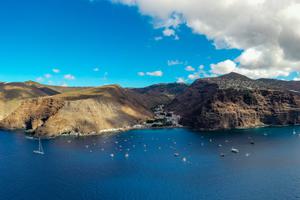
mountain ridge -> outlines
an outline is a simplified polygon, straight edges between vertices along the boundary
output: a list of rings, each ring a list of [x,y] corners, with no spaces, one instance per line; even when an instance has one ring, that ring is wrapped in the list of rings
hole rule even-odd
[[[157,84],[142,88],[123,88],[118,85],[111,85],[95,87],[68,87],[45,85],[33,81],[6,83],[0,83],[0,121],[0,129],[24,129],[37,136],[57,136],[64,134],[80,133],[84,135],[97,134],[119,130],[126,130],[142,124],[146,121],[154,118],[153,108],[161,104],[166,105],[166,109],[181,116],[181,125],[201,130],[213,130],[235,128],[245,128],[269,125],[286,125],[300,123],[300,97],[297,91],[300,91],[300,82],[292,81],[284,81],[272,79],[259,79],[255,80],[234,72],[217,77],[203,78],[194,81],[191,85],[175,83],[165,84]]]

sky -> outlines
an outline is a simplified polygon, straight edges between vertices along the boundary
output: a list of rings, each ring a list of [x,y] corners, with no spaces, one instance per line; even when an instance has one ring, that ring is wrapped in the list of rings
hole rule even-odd
[[[127,87],[141,87],[157,83],[176,82],[183,82],[190,83],[199,77],[217,76],[234,71],[255,78],[265,77],[292,80],[300,80],[300,52],[300,1],[296,0],[261,0],[223,0],[217,1],[203,0],[45,0],[0,0],[0,81],[6,82],[23,81],[31,80],[46,84],[69,86],[98,86],[108,84],[117,84]]]

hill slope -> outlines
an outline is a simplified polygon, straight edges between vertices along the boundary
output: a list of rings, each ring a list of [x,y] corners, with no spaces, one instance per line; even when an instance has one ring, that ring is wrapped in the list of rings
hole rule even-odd
[[[183,92],[188,86],[188,85],[180,83],[170,83],[168,84],[157,84],[153,85],[143,88],[137,88],[131,89],[135,92],[141,95],[146,96],[145,100],[148,106],[149,107],[153,107],[159,104],[168,104],[179,94],[183,93]]]
[[[0,120],[7,116],[9,114],[20,105],[21,102],[25,99],[47,96],[58,94],[58,92],[49,88],[43,87],[39,88],[33,85],[29,85],[25,83],[19,83],[15,82],[17,83],[0,83]]]
[[[138,123],[152,117],[152,113],[137,99],[133,96],[125,89],[120,88],[119,86],[111,85],[112,86],[107,86],[82,90],[74,92],[69,92],[52,96],[30,99],[25,101],[12,113],[1,122],[0,127],[8,129],[24,129],[33,131],[34,134],[42,136],[54,136],[76,132],[85,134],[100,133],[105,130],[110,129],[124,128]]]

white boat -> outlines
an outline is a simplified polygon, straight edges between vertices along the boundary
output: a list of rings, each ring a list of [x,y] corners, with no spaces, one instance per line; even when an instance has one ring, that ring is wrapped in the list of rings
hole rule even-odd
[[[37,139],[32,136],[25,136],[26,139],[30,140],[34,140]]]
[[[178,153],[174,153],[174,154],[175,157],[179,157],[180,154]]]
[[[231,151],[233,153],[239,153],[239,150],[235,148],[232,148]]]
[[[33,153],[40,154],[40,155],[44,155],[44,151],[42,145],[40,137],[39,140],[39,146],[38,150],[34,150]]]

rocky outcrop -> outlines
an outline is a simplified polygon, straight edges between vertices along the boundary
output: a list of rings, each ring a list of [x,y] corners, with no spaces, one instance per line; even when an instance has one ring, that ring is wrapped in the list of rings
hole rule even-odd
[[[237,78],[238,74],[231,74],[224,77],[198,80],[194,83],[182,94],[177,96],[175,100],[167,108],[182,116],[181,122],[183,125],[202,130],[210,130],[254,127],[266,125],[284,125],[300,123],[300,111],[299,96],[290,92],[270,89],[267,85],[258,86],[262,83],[257,83],[253,80],[241,76]]]

